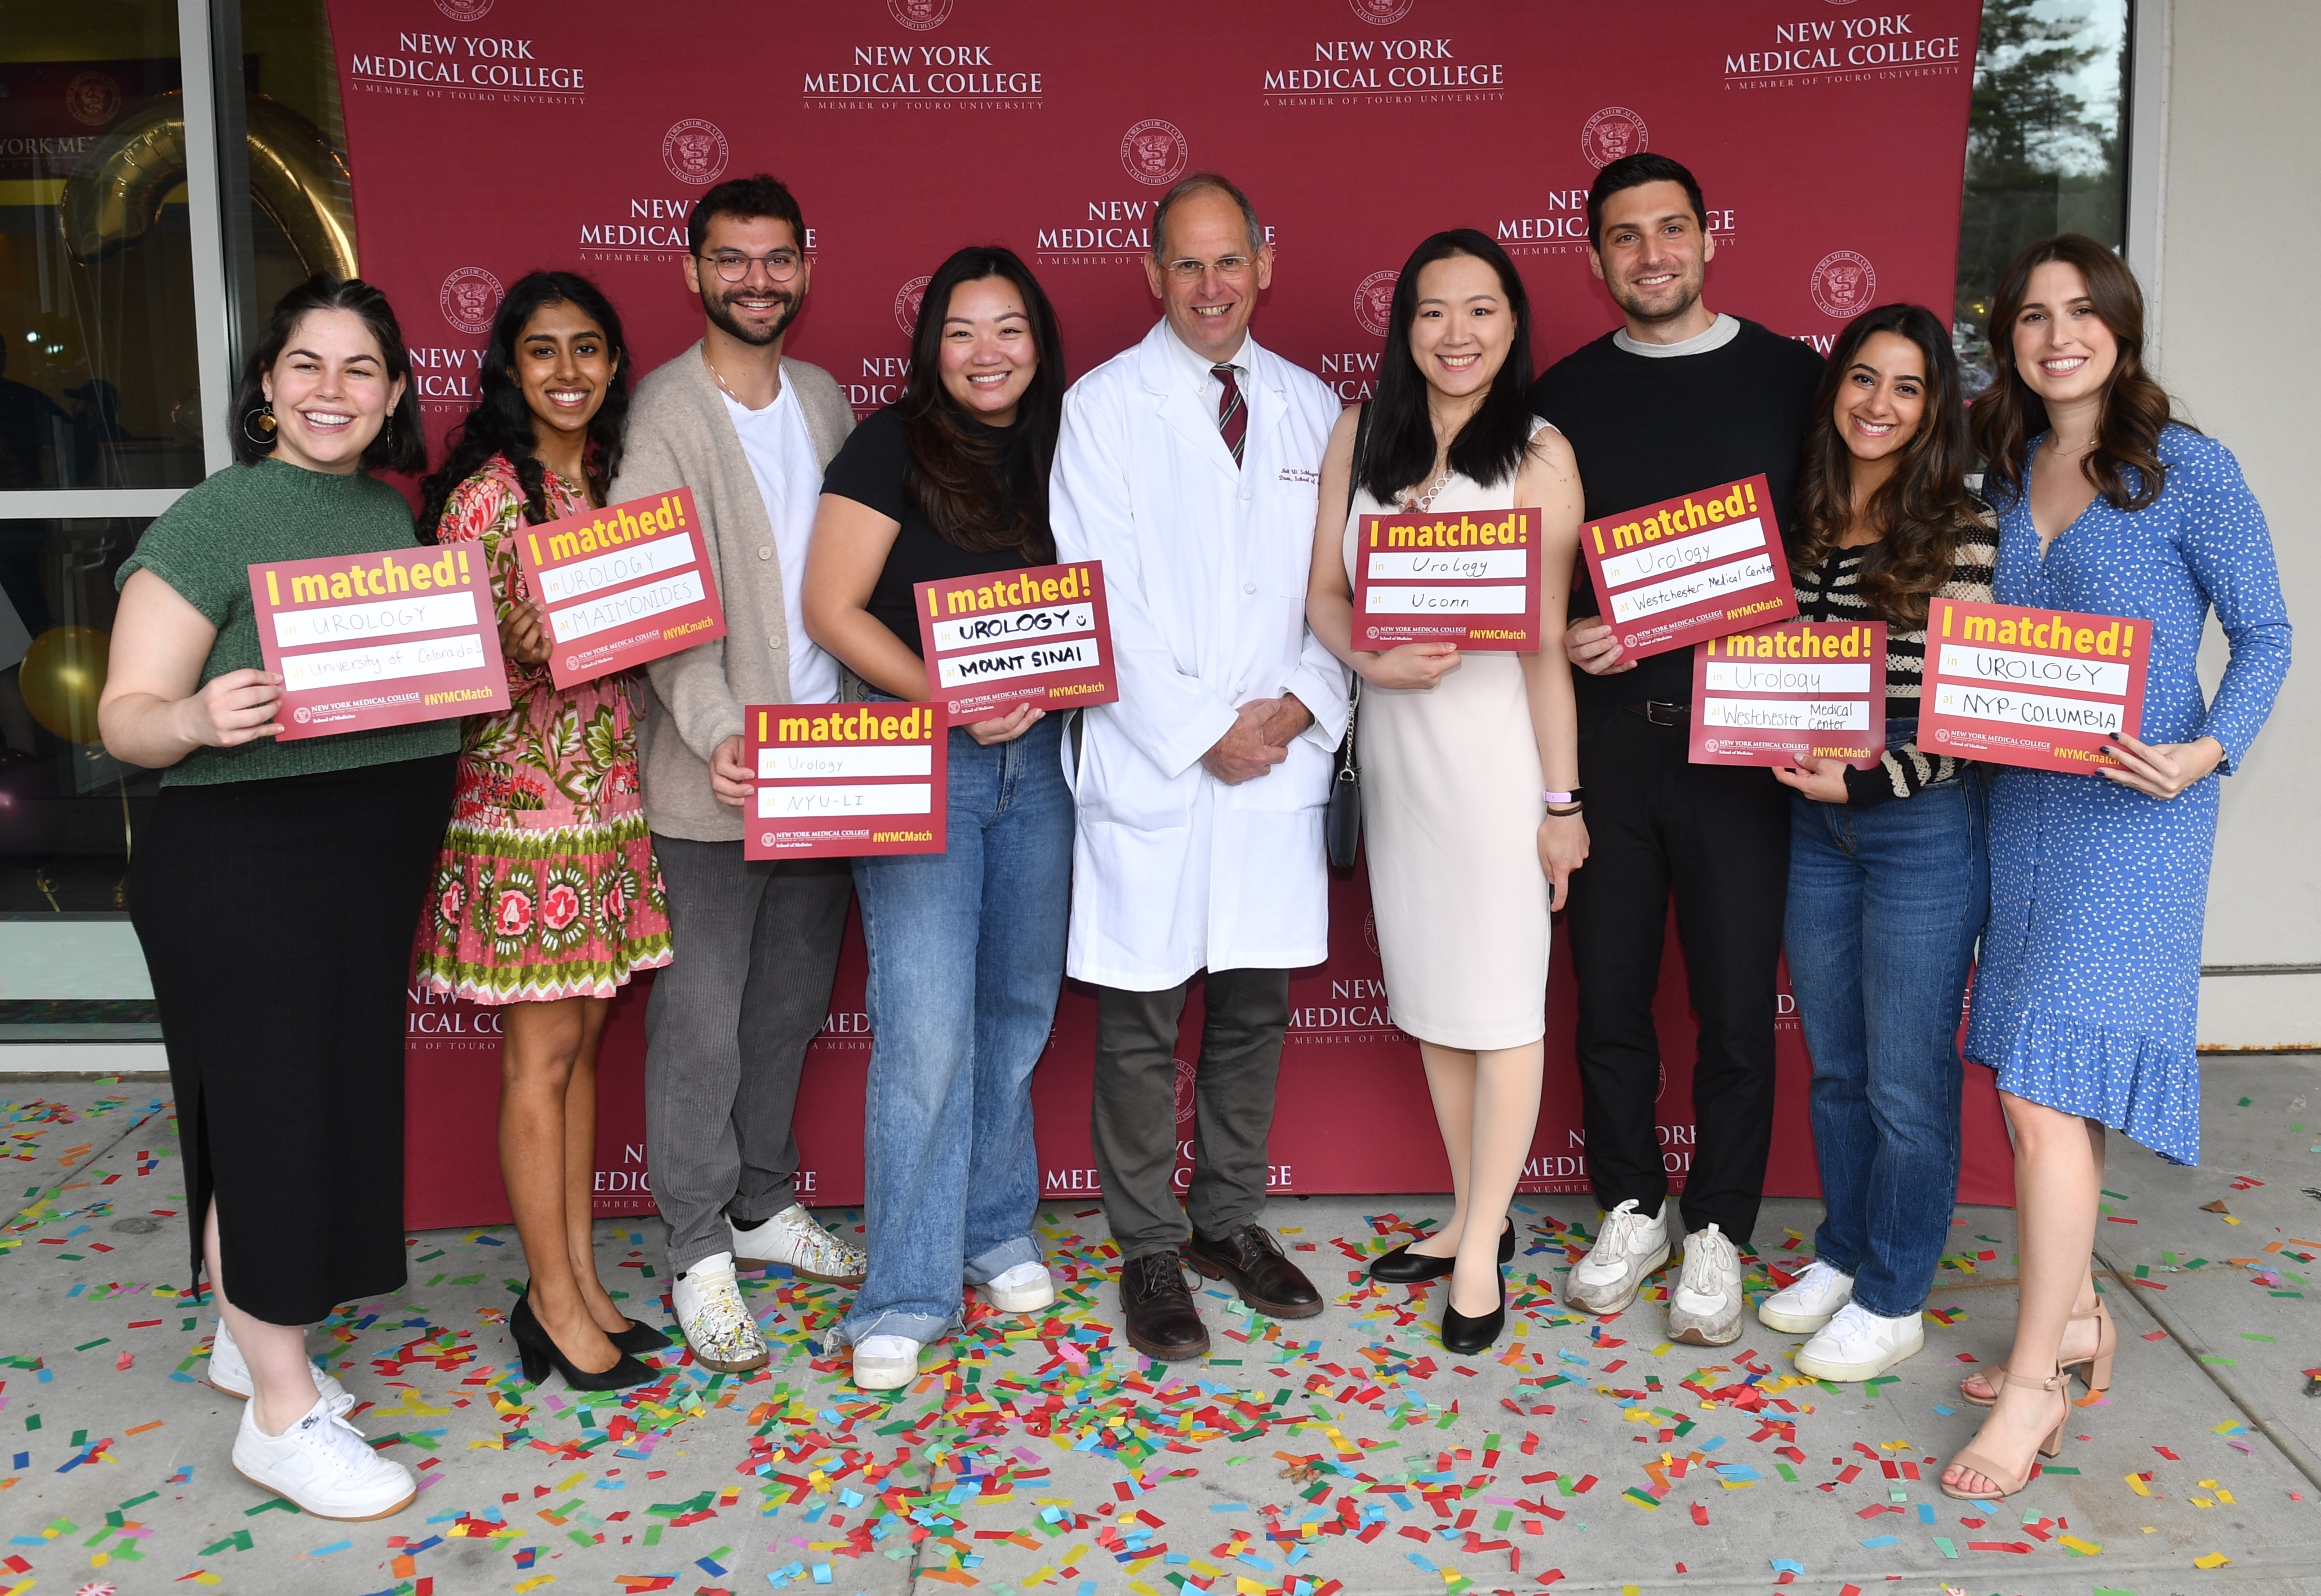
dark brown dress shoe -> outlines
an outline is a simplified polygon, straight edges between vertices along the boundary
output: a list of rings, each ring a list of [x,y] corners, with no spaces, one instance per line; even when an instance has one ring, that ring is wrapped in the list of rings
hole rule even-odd
[[[1124,1262],[1121,1269],[1120,1293],[1126,1337],[1132,1345],[1150,1357],[1164,1361],[1181,1361],[1205,1356],[1210,1350],[1209,1337],[1185,1281],[1179,1254],[1173,1250],[1142,1255]]]
[[[1319,1315],[1323,1307],[1322,1298],[1302,1272],[1282,1254],[1277,1238],[1264,1227],[1253,1223],[1242,1226],[1220,1241],[1194,1234],[1186,1254],[1187,1263],[1206,1277],[1228,1280],[1250,1307],[1276,1318],[1302,1318]]]

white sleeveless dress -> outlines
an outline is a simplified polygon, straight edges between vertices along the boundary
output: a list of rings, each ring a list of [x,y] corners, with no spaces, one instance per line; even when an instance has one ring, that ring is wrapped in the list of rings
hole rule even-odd
[[[1457,1049],[1490,1051],[1543,1040],[1550,933],[1550,890],[1535,846],[1543,815],[1542,770],[1519,655],[1469,651],[1432,690],[1361,689],[1356,739],[1371,898],[1391,1017],[1395,1026],[1422,1041]],[[1513,478],[1488,487],[1454,474],[1432,503],[1434,513],[1506,509],[1512,503]],[[1356,488],[1343,544],[1351,584],[1360,516],[1395,510]]]

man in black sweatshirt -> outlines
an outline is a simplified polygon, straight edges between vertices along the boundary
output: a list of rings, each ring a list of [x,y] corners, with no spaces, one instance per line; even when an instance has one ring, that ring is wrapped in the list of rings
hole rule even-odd
[[[1789,802],[1767,769],[1688,764],[1692,650],[1632,661],[1602,622],[1585,570],[1574,576],[1566,645],[1576,669],[1579,760],[1591,848],[1588,864],[1571,878],[1568,925],[1579,997],[1577,1041],[1591,1183],[1606,1214],[1596,1248],[1572,1271],[1569,1297],[1599,1315],[1620,1312],[1670,1254],[1666,1171],[1654,1122],[1661,1065],[1652,1012],[1671,891],[1699,1032],[1693,1091],[1696,1141],[1683,1195],[1684,1267],[1668,1302],[1673,1339],[1719,1345],[1737,1336],[1743,1300],[1736,1247],[1748,1245],[1761,1197],[1773,1114],[1775,990],[1789,869]],[[1705,268],[1715,254],[1697,181],[1680,163],[1645,152],[1605,166],[1589,192],[1590,264],[1625,315],[1625,326],[1572,352],[1538,380],[1532,406],[1564,433],[1576,453],[1589,520],[1762,472],[1783,534],[1791,534],[1795,468],[1823,362],[1809,347],[1704,305]]]

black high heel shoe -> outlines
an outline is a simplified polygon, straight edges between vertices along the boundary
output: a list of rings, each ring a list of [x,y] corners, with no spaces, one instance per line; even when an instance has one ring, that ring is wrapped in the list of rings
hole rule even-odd
[[[611,1344],[623,1353],[641,1356],[646,1354],[665,1350],[669,1345],[669,1336],[662,1331],[635,1320],[629,1320],[627,1328],[617,1334],[608,1336]]]
[[[1374,1260],[1369,1269],[1370,1278],[1381,1283],[1398,1284],[1420,1283],[1446,1277],[1452,1272],[1456,1258],[1413,1254],[1410,1249],[1415,1243],[1402,1245]],[[1506,1222],[1498,1240],[1497,1261],[1502,1265],[1508,1263],[1514,1255],[1515,1228],[1510,1218]]]
[[[551,1365],[572,1390],[596,1391],[621,1390],[652,1382],[660,1373],[625,1351],[611,1368],[595,1373],[578,1368],[566,1357],[530,1307],[527,1290],[510,1315],[509,1328],[518,1348],[524,1379],[534,1385],[543,1382]]]
[[[1506,1294],[1504,1272],[1497,1273],[1498,1302],[1494,1310],[1484,1316],[1471,1317],[1461,1314],[1452,1306],[1446,1290],[1441,1336],[1442,1343],[1447,1352],[1462,1354],[1480,1354],[1492,1346],[1503,1329],[1506,1318]]]

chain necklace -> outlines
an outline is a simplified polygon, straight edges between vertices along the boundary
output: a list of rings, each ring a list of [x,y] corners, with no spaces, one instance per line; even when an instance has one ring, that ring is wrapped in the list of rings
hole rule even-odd
[[[745,403],[731,388],[709,357],[705,346],[701,353],[704,364],[710,372],[714,379],[727,397],[745,409],[755,409]],[[777,379],[777,398],[778,396],[778,374]]]

